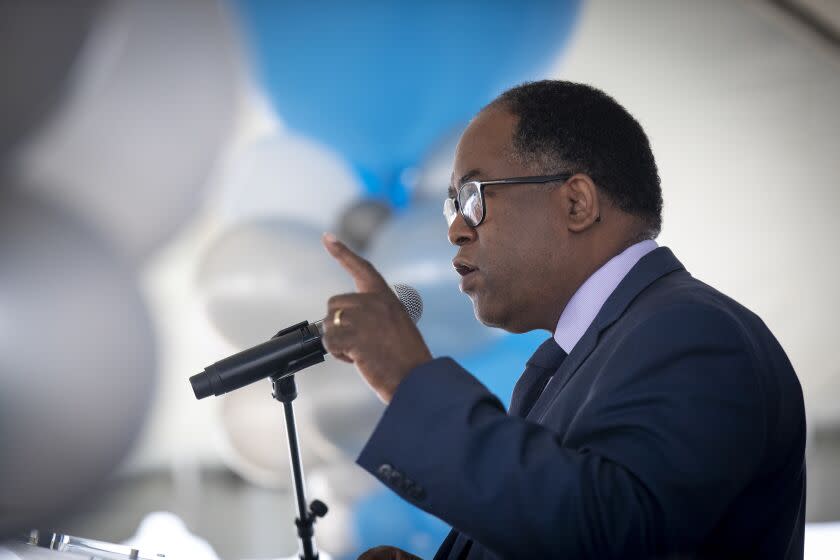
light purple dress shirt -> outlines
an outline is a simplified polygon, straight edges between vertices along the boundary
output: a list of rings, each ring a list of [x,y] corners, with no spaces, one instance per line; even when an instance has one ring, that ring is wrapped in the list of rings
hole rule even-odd
[[[631,246],[608,261],[588,278],[573,295],[561,315],[554,333],[554,339],[568,355],[589,327],[606,301],[621,281],[643,256],[659,246],[652,240],[645,240]]]

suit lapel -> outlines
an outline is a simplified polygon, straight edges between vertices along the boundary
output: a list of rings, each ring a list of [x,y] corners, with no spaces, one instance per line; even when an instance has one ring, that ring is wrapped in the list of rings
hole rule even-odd
[[[619,284],[604,304],[596,317],[547,385],[542,394],[530,411],[527,418],[533,420],[541,419],[554,398],[571,379],[580,366],[596,347],[601,333],[618,319],[637,296],[646,288],[661,277],[684,268],[668,247],[660,247],[643,256]]]

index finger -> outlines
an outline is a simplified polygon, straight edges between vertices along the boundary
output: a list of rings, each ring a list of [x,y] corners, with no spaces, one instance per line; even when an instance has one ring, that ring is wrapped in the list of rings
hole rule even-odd
[[[322,237],[322,242],[327,250],[352,277],[358,292],[378,292],[390,289],[386,281],[370,262],[361,257],[330,233],[325,233]]]

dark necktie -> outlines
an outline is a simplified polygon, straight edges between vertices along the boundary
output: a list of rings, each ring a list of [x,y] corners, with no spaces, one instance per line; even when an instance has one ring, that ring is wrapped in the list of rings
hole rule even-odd
[[[566,355],[565,351],[560,347],[552,337],[543,342],[528,361],[526,368],[517,382],[512,394],[509,414],[515,416],[526,417],[551,378],[559,367]]]
[[[509,411],[510,415],[524,418],[536,402],[549,381],[560,365],[567,354],[556,342],[552,336],[541,344],[526,364],[526,368],[517,382],[513,391]],[[445,558],[449,560],[466,560],[474,543],[468,536],[458,533],[454,528],[442,545],[441,550],[448,548],[450,552]]]

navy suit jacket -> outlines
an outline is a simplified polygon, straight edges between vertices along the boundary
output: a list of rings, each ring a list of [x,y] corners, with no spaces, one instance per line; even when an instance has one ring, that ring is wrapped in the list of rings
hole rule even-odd
[[[499,400],[451,358],[438,358],[416,368],[402,382],[357,461],[405,499],[440,518],[474,541],[466,553],[467,558],[552,558],[575,559],[642,558],[721,558],[802,559],[805,503],[805,418],[801,387],[785,353],[759,317],[731,299],[692,277],[668,248],[660,247],[643,257],[616,288],[578,344],[562,362],[525,419],[508,415]],[[465,550],[453,550],[455,532],[443,545],[436,558],[460,559]]]

